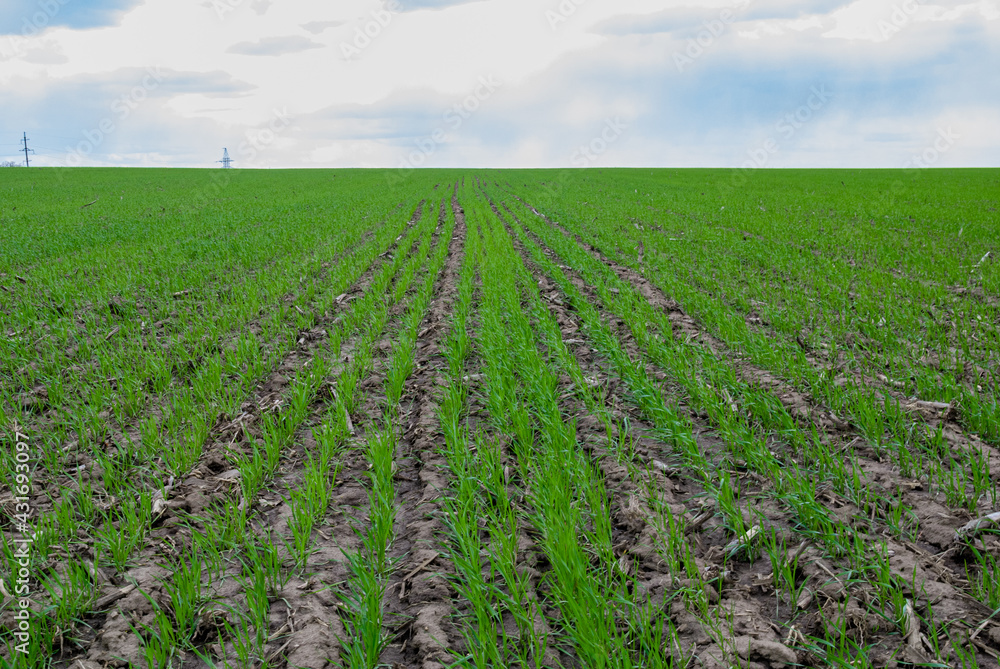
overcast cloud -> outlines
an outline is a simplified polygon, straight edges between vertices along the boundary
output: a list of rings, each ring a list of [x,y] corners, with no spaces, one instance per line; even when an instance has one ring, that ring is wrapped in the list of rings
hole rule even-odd
[[[0,19],[0,159],[16,159],[22,131],[28,132],[36,164],[212,166],[227,146],[238,167],[494,167],[625,166],[901,167],[935,146],[933,166],[998,166],[1000,155],[1000,0],[920,2],[913,0],[684,2],[669,0],[337,0],[4,0]]]

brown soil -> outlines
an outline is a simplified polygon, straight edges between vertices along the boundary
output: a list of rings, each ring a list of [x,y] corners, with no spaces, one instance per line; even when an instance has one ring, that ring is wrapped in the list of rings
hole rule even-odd
[[[776,586],[766,553],[726,556],[725,546],[736,537],[707,502],[699,474],[686,468],[636,407],[627,385],[588,340],[572,302],[544,268],[531,261],[526,245],[536,243],[601,315],[632,360],[647,360],[628,324],[605,308],[597,291],[531,232],[519,237],[504,203],[491,203],[531,276],[520,288],[527,305],[537,293],[589,383],[605,391],[601,411],[615,421],[610,434],[567,373],[559,379],[563,419],[575,421],[578,439],[606,488],[618,568],[635,578],[635,598],[669,614],[684,653],[698,667],[750,667],[819,666],[817,658],[802,648],[805,636],[843,636],[866,647],[874,666],[903,666],[933,660],[933,651],[918,637],[918,648],[906,647],[898,623],[875,611],[873,585],[847,561],[805,541],[792,508],[777,493],[772,479],[731,457],[730,448],[706,417],[686,406],[682,386],[648,360],[645,370],[690,418],[697,443],[716,474],[728,473],[745,520],[780,538],[785,556],[799,555],[795,580],[802,590],[796,601]],[[466,219],[454,185],[450,202],[457,224],[450,239],[440,239],[446,214],[443,202],[432,243],[447,244],[448,254],[420,328],[413,369],[396,412],[395,531],[388,555],[394,562],[383,603],[388,644],[379,663],[396,668],[444,669],[467,653],[462,631],[469,605],[458,595],[443,510],[452,475],[445,460],[438,408],[448,370],[442,347],[450,327],[468,235],[479,234]],[[573,238],[669,318],[676,335],[731,361],[741,379],[775,395],[804,428],[816,427],[832,447],[852,452],[878,501],[862,509],[832,489],[822,487],[818,498],[831,515],[870,546],[885,544],[892,573],[920,616],[957,629],[976,627],[994,612],[972,598],[966,570],[970,556],[953,537],[972,515],[945,503],[943,496],[879,458],[850,425],[786,381],[737,356],[638,271],[617,264],[577,238]],[[376,271],[401,250],[397,241],[339,301],[333,313],[323,314],[253,392],[236,416],[217,416],[197,466],[162,491],[162,508],[128,571],[94,570],[101,604],[71,630],[52,664],[61,669],[142,666],[140,642],[133,629],[153,623],[153,601],[167,606],[161,580],[171,573],[164,565],[189,551],[202,514],[242,503],[232,453],[247,449],[246,436],[261,437],[260,417],[284,406],[290,381],[320,353],[325,334],[371,287]],[[328,513],[313,529],[314,553],[271,603],[264,654],[275,668],[333,669],[345,663],[342,641],[349,637],[344,601],[351,575],[345,555],[357,551],[369,515],[369,466],[364,453],[365,438],[380,426],[386,403],[384,386],[401,318],[413,295],[413,289],[390,310],[389,325],[376,342],[373,369],[359,387],[359,406],[350,416],[354,430],[344,450]],[[303,478],[305,456],[317,448],[310,429],[322,421],[330,397],[320,394],[275,475],[256,499],[247,501],[250,533],[288,538],[291,509],[286,499]],[[563,644],[559,608],[550,588],[551,567],[525,512],[518,537],[518,567],[528,578],[528,598],[540,604],[535,627],[554,642],[544,657],[531,658],[535,666],[580,666]],[[202,653],[235,662],[231,639],[217,640],[223,620],[235,625],[244,595],[238,556],[231,556],[223,575],[205,586],[211,598],[197,638]],[[509,435],[497,434],[486,409],[479,351],[474,348],[465,368],[469,428],[499,442],[505,462],[516,463]],[[732,621],[726,630],[711,629],[692,605],[691,581],[671,572],[666,558],[675,540],[690,550],[696,568],[709,585],[703,594],[711,611]],[[89,481],[100,504],[115,505],[88,456],[72,451],[66,460],[81,472],[37,485],[39,495]],[[920,528],[914,540],[901,538],[886,520],[894,498],[913,509]],[[975,642],[981,667],[1000,654],[1000,623],[985,625]],[[93,558],[93,538],[85,537],[53,562]],[[362,343],[357,335],[344,341],[341,357],[327,381],[332,384]],[[788,445],[773,437],[768,443],[775,453],[808,469]],[[942,421],[949,439],[968,441],[948,414],[923,418]],[[664,525],[664,509],[688,526],[680,541]],[[523,481],[510,481],[510,497],[526,512]],[[987,535],[976,546],[1000,554],[1000,541]],[[627,422],[632,442],[624,449],[616,444]],[[178,667],[206,667],[189,652]],[[473,334],[483,329],[476,313],[477,294],[471,316]],[[153,403],[143,415],[156,417],[166,409]],[[12,611],[3,612],[0,625],[11,627]],[[290,565],[288,550],[278,551]]]
[[[439,452],[440,432],[437,413],[439,388],[445,383],[446,362],[440,348],[449,329],[460,269],[464,258],[464,241],[467,233],[464,212],[454,197],[451,204],[456,220],[447,258],[426,315],[420,326],[420,338],[415,358],[415,370],[406,383],[402,400],[403,413],[408,416],[398,451],[397,493],[400,503],[397,509],[397,537],[391,554],[399,563],[388,584],[385,608],[394,621],[395,639],[384,652],[381,661],[387,665],[439,669],[452,663],[449,652],[461,639],[451,619],[454,591],[448,582],[454,571],[441,546],[445,530],[441,521],[440,498],[448,485],[449,475],[446,460]]]
[[[259,438],[254,425],[261,414],[278,408],[282,392],[298,368],[311,358],[311,351],[322,341],[326,327],[334,323],[337,317],[348,309],[352,300],[363,293],[378,263],[350,288],[345,299],[339,302],[334,313],[320,315],[314,328],[298,332],[299,348],[288,353],[275,370],[257,387],[236,416],[217,415],[206,440],[202,461],[209,464],[207,470],[193,469],[190,477],[201,478],[221,473],[219,462],[224,460],[226,449],[244,438],[245,429]],[[79,446],[81,435],[62,448],[64,454],[59,471],[36,477],[33,495],[38,502],[35,513],[43,514],[52,511],[51,500],[58,499],[67,491],[76,490],[82,482],[94,486],[95,494],[113,503],[115,496],[104,490],[100,468],[94,466],[91,454]],[[149,396],[145,407],[137,416],[120,427],[108,420],[108,433],[101,439],[100,446],[106,453],[121,456],[129,449],[129,444],[141,443],[141,423],[152,418],[158,422],[170,411],[171,398],[164,393]],[[43,434],[49,432],[60,411],[47,403],[48,394],[45,386],[38,386],[30,395],[31,407],[41,408],[32,422],[21,427]],[[322,263],[316,282],[325,280],[332,263],[359,248],[373,236],[373,231],[368,231],[358,243]],[[199,368],[199,363],[175,368],[172,385],[187,385]],[[245,324],[244,330],[260,335],[265,315],[260,315]],[[238,336],[225,332],[218,345],[225,348]],[[407,228],[412,227],[420,220],[423,206],[421,202]],[[13,495],[3,491],[0,495],[0,506]],[[285,295],[283,302],[294,302],[295,295]],[[146,481],[155,488],[161,482]],[[182,492],[175,490],[174,497],[183,497]],[[193,513],[197,514],[201,507],[196,503]],[[279,342],[276,337],[271,343],[272,348]],[[155,340],[158,330],[149,335]],[[162,323],[154,324],[154,329],[161,327]],[[195,489],[207,486],[195,484]],[[389,251],[399,243],[398,238]]]
[[[143,549],[130,561],[137,566],[122,574],[114,574],[105,569],[102,580],[106,583],[98,594],[99,600],[136,585],[126,596],[110,603],[113,608],[107,613],[95,610],[95,616],[86,622],[81,639],[86,645],[83,654],[69,654],[66,666],[80,660],[123,666],[138,658],[141,649],[131,627],[153,623],[153,609],[146,595],[166,606],[165,594],[158,581],[170,573],[157,565],[183,554],[192,541],[190,523],[206,511],[242,503],[231,453],[243,451],[248,436],[258,439],[262,436],[259,423],[262,414],[278,411],[286,402],[284,393],[297,371],[305,367],[325,340],[324,327],[332,327],[368,289],[375,273],[387,260],[379,259],[361,277],[338,304],[335,313],[322,314],[313,330],[299,333],[298,348],[290,352],[243,404],[239,416],[219,416],[211,429],[198,464],[166,491],[164,509],[153,521]],[[265,490],[262,497],[251,501],[250,509],[263,515],[264,521],[254,521],[258,530],[283,531],[289,510],[274,490]],[[89,482],[99,499],[106,499],[109,506],[115,503],[113,496],[104,491],[100,473],[86,458],[80,476],[47,483],[71,489],[81,481]],[[286,455],[282,470],[301,469],[306,447],[316,447],[307,428],[298,435],[295,448]],[[233,605],[241,589],[231,582],[212,593],[217,606]],[[276,604],[271,611],[273,630],[278,630],[295,614],[283,604]],[[74,547],[75,557],[93,560],[92,539],[88,537]],[[303,584],[292,581],[286,589],[294,599],[300,599]],[[358,342],[354,338],[342,344],[342,356],[349,356]],[[339,563],[344,557],[335,549],[327,558]],[[268,648],[275,652],[285,639],[279,636]],[[388,257],[400,242],[401,236],[382,257]],[[417,225],[421,212],[419,208],[409,225]],[[228,576],[239,575],[238,564]],[[358,471],[364,470],[364,462],[358,464]]]
[[[966,575],[967,557],[954,543],[955,531],[972,517],[961,509],[951,509],[943,504],[943,495],[931,495],[921,483],[901,476],[893,467],[869,457],[852,441],[844,444],[857,450],[864,477],[882,500],[900,499],[916,513],[921,530],[916,543],[895,538],[882,519],[860,509],[830,490],[825,498],[834,514],[860,531],[868,544],[886,541],[893,573],[905,581],[923,583],[925,606],[932,606],[938,621],[984,620],[993,612],[969,595]],[[815,548],[809,547],[800,561],[803,578],[824,584],[824,593],[839,580],[823,610],[819,608],[823,596],[813,598],[803,620],[795,620],[799,632],[819,634],[835,603],[858,609],[848,628],[857,627],[869,643],[878,640],[871,657],[887,660],[900,645],[893,635],[899,631],[872,618],[858,603],[871,600],[871,588],[854,582],[848,587],[850,567],[822,557]],[[669,315],[679,338],[693,337],[716,352],[725,351],[670,299],[662,294],[639,273],[609,261],[591,248],[593,254],[641,292],[645,298]],[[736,610],[752,620],[751,610],[759,613],[769,632],[793,619],[798,610],[779,598],[776,606],[774,584],[759,584],[770,565],[759,563],[760,573],[741,578],[738,562],[733,580],[744,585],[742,595],[753,594],[758,604],[751,606],[741,600]],[[600,299],[575,271],[565,266],[555,253],[541,244],[542,248],[600,311],[634,359],[640,348],[620,319],[600,308]],[[762,504],[755,499],[757,511],[765,511],[765,530],[774,530],[791,541],[797,535],[792,531],[793,513],[770,500]],[[741,497],[766,497],[771,484],[750,471],[732,471],[734,479],[741,479]],[[557,293],[547,300],[554,310],[563,309],[561,291],[530,260],[526,251],[517,244],[523,258],[536,277],[540,290]],[[789,409],[803,408],[802,418],[819,414],[807,396],[787,391],[778,396]],[[850,433],[845,426],[828,423],[823,426],[833,443],[844,443]],[[745,379],[775,379],[771,374],[748,365],[735,365]],[[721,533],[715,537],[717,549],[733,537]],[[717,648],[704,650],[703,657],[721,657]],[[779,379],[772,386],[761,384],[777,394],[783,387]],[[577,352],[577,360],[586,361],[588,348],[583,344],[584,353]],[[703,425],[699,439],[711,432],[710,426]],[[704,453],[719,453],[719,449],[708,448]],[[735,630],[741,637],[755,634]],[[529,233],[536,245],[541,241]],[[703,421],[695,414],[696,425]]]
[[[526,205],[548,224],[557,229],[615,272],[620,279],[636,288],[645,299],[669,318],[677,339],[699,342],[720,358],[729,360],[741,379],[750,384],[767,390],[776,397],[790,414],[806,427],[814,424],[838,443],[850,444],[849,448],[866,459],[879,461],[883,459],[872,445],[862,438],[859,430],[827,407],[813,395],[797,389],[794,385],[732,351],[685,312],[678,302],[665,294],[640,272],[609,259],[596,248],[560,225],[546,218],[532,206]],[[994,479],[1000,485],[1000,450],[973,434],[967,433],[960,424],[954,407],[913,400],[902,395],[885,378],[876,380],[857,374],[854,382],[863,386],[881,388],[881,392],[895,399],[912,418],[942,431],[942,435],[957,453],[980,451],[985,455]],[[984,499],[979,513],[984,516],[991,509]],[[824,366],[816,355],[809,358],[814,364]],[[912,487],[918,484],[909,480],[906,485]],[[537,244],[541,242],[532,235]]]

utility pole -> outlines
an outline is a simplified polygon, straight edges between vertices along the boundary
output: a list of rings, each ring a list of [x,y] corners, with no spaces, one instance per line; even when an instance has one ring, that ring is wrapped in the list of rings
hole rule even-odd
[[[29,152],[34,153],[34,151],[28,148],[28,139],[25,132],[23,135],[23,139],[22,141],[23,145],[23,149],[22,149],[25,154],[25,159],[26,167],[30,167]]]
[[[224,154],[223,159],[216,162],[222,163],[224,169],[231,169],[231,165],[232,161],[228,153],[228,149],[224,147]]]

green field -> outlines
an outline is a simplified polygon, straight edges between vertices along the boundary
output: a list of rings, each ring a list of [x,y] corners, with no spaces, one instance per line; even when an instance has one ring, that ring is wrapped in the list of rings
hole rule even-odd
[[[0,666],[99,669],[105,667],[571,667],[1000,667],[1000,170],[296,170],[8,169],[0,169]]]

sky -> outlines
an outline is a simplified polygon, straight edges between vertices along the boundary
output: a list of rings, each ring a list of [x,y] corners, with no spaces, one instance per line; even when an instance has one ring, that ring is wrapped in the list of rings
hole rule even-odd
[[[215,167],[225,149],[239,168],[584,167],[722,167],[799,168],[1000,167],[1000,0],[965,2],[905,0],[707,0],[95,0],[0,0],[0,160],[24,160],[20,142],[26,132],[32,165]]]

